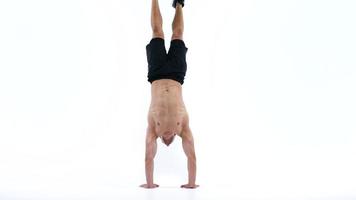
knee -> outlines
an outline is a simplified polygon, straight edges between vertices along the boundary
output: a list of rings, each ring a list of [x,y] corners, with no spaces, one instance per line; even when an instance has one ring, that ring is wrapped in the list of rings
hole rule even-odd
[[[184,35],[183,34],[183,28],[174,28],[173,31],[173,35],[180,36]]]
[[[182,39],[183,37],[183,29],[181,28],[177,28],[173,30],[172,40],[173,39]]]
[[[155,37],[159,37],[163,38],[164,36],[164,34],[162,28],[158,26],[154,26],[153,29],[153,36]]]

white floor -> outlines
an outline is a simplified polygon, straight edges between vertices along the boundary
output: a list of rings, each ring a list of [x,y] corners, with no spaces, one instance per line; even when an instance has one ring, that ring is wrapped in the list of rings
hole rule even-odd
[[[355,197],[344,195],[333,195],[293,193],[287,194],[283,191],[280,193],[261,193],[257,190],[249,193],[242,191],[238,188],[207,187],[203,187],[193,190],[181,189],[174,186],[164,186],[154,189],[144,189],[133,187],[122,187],[111,185],[112,186],[88,187],[86,188],[78,186],[73,186],[70,188],[65,187],[36,189],[15,190],[5,193],[0,193],[0,199],[4,200],[79,200],[83,199],[90,200],[140,200],[209,200],[221,199],[228,200],[265,200],[269,199],[274,200],[355,200]]]
[[[215,187],[208,188],[204,187],[194,190],[187,190],[181,189],[171,186],[164,186],[160,188],[150,190],[131,187],[116,187],[113,185],[111,186],[91,188],[74,187],[70,189],[66,188],[59,188],[52,190],[34,190],[14,191],[10,193],[2,194],[0,192],[0,199],[4,200],[79,200],[83,199],[90,200],[156,200],[214,200],[218,199],[231,200],[265,200],[269,199],[274,200],[355,200],[355,197],[344,195],[339,196],[335,195],[330,196],[326,195],[314,195],[297,193],[289,194],[284,194],[283,190],[280,194],[273,194],[267,193],[263,194],[256,190],[252,193],[246,193],[238,188],[223,188]]]
[[[184,189],[179,187],[182,182],[183,177],[164,175],[160,172],[156,177],[156,181],[161,187],[153,189],[146,189],[139,187],[141,178],[134,176],[130,179],[124,178],[125,175],[118,176],[117,172],[111,169],[107,169],[102,171],[98,169],[85,167],[81,170],[74,171],[72,166],[70,171],[64,167],[57,167],[50,170],[58,171],[50,174],[44,170],[39,170],[33,169],[26,173],[10,171],[8,175],[0,174],[2,178],[0,181],[0,199],[5,200],[120,200],[214,200],[218,199],[231,200],[329,200],[355,200],[356,198],[354,187],[354,181],[345,178],[339,182],[335,179],[335,172],[328,177],[320,177],[316,181],[313,176],[316,171],[310,173],[305,176],[298,178],[291,173],[283,177],[283,172],[280,173],[273,171],[275,178],[269,180],[265,178],[271,175],[265,174],[259,174],[259,172],[246,171],[245,174],[257,174],[256,176],[244,177],[226,177],[225,173],[221,175],[225,177],[217,178],[212,175],[207,178],[200,176],[198,182],[201,186],[196,189]],[[263,171],[267,168],[259,168]],[[127,174],[134,174],[132,171]],[[25,171],[27,167],[22,167]]]

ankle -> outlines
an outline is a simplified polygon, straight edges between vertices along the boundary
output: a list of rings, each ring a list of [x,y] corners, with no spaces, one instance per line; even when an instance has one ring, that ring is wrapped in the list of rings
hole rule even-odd
[[[176,8],[183,8],[183,5],[181,3],[177,2],[176,4]]]
[[[186,0],[173,0],[173,8],[178,8],[179,7],[183,8],[184,6],[184,1]]]

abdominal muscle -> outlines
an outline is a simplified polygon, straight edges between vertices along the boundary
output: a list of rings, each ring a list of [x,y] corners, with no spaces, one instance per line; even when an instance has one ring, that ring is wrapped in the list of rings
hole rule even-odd
[[[174,130],[178,136],[179,134],[180,136],[183,119],[187,114],[185,106],[182,95],[182,87],[180,83],[176,81],[169,79],[160,79],[152,82],[151,89],[151,104],[149,110],[149,118],[151,118],[151,125],[154,125],[158,131],[156,134],[157,136],[161,136],[164,131],[170,130]],[[158,127],[157,123],[161,123]],[[181,125],[177,125],[178,122]]]

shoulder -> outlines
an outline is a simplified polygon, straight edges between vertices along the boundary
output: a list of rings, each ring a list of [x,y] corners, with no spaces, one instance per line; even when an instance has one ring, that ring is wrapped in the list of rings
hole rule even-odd
[[[149,116],[148,121],[148,125],[146,129],[146,139],[147,141],[151,141],[157,139],[158,137],[156,133],[155,126],[155,124],[153,118],[150,118]]]
[[[186,112],[183,112],[182,121],[182,131],[187,131],[189,128],[189,117],[188,112],[184,111]]]
[[[189,117],[187,114],[186,117],[184,117],[182,124],[181,138],[184,139],[188,139],[192,138],[192,135],[189,123]]]
[[[150,111],[147,116],[148,128],[154,129],[155,127],[155,121],[153,113]]]
[[[155,142],[156,141],[158,137],[155,133],[156,132],[147,131],[146,138],[146,143],[150,144],[151,143]],[[148,128],[147,130],[149,130]]]

